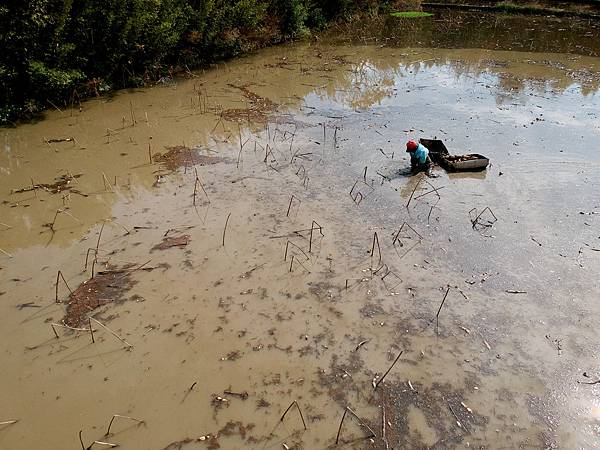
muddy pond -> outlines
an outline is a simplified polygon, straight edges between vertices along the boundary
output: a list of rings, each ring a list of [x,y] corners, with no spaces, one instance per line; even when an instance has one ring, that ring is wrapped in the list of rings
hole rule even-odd
[[[313,40],[279,46],[142,89],[91,100],[73,108],[49,111],[38,122],[1,130],[0,179],[0,449],[12,450],[121,447],[131,449],[520,448],[596,448],[600,446],[599,286],[600,252],[600,95],[600,31],[593,21],[531,16],[494,16],[436,11],[433,17],[415,20],[375,19],[350,27],[339,26]],[[404,143],[409,139],[441,138],[452,153],[482,153],[492,161],[485,172],[449,174],[437,167],[432,178],[411,174]]]

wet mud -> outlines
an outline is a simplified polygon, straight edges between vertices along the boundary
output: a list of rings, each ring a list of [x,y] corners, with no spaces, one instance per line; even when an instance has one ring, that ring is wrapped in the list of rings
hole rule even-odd
[[[508,47],[530,35],[508,36],[499,18],[498,48],[457,39],[447,46],[379,40],[393,30],[388,22],[350,37],[338,29],[316,41],[284,45],[201,71],[172,85],[121,93],[82,104],[81,110],[49,111],[43,121],[2,130],[3,149],[0,153],[0,351],[2,355],[0,429],[0,449],[85,448],[100,440],[131,449],[274,448],[596,448],[599,444],[598,326],[599,213],[598,97],[600,61],[593,53],[596,43],[578,23],[570,25],[571,39],[566,48]],[[435,166],[432,178],[413,174],[403,145],[408,139],[438,137],[453,154],[480,153],[491,159],[486,172],[450,174]],[[472,16],[456,15],[453,23],[465,33]]]

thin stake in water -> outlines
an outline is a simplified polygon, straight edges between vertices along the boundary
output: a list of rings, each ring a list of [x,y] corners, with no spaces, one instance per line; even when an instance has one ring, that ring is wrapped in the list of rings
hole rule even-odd
[[[301,410],[297,401],[295,400],[294,400],[285,411],[281,417],[279,422],[283,422],[284,417],[285,417],[289,410],[295,405],[298,411],[304,427],[304,430],[308,430]]]
[[[369,430],[370,435],[366,437],[368,439],[376,436],[375,432],[353,411],[347,405],[339,425],[335,443],[337,445],[339,441],[341,430],[347,413],[350,413],[358,422],[361,426]]]
[[[110,434],[110,430],[113,423],[116,418],[120,418],[132,420],[138,422],[139,424],[143,424],[146,422],[143,420],[128,416],[116,414],[114,414],[109,423],[108,428],[104,436],[108,436]]]
[[[122,342],[129,348],[127,349],[133,348],[133,345],[129,343],[115,332],[111,329],[97,320],[93,318],[90,317],[88,320],[93,321],[105,329]]]
[[[374,253],[375,248],[375,244],[377,244],[378,254],[379,255],[378,266],[376,267],[380,267],[381,265],[382,258],[380,246],[378,237],[377,232],[374,232],[371,251],[371,268],[373,268],[373,264],[372,264]]]
[[[374,385],[374,390],[376,390],[378,386],[382,383],[385,378],[389,373],[397,362],[402,354],[403,354],[403,351],[401,351],[396,358],[392,364],[384,374]]]
[[[318,229],[322,237],[324,237],[324,235],[322,231],[322,228],[316,221],[312,220],[311,228],[310,231],[309,248],[308,252],[311,253],[312,249],[313,235],[313,231]]]
[[[61,271],[59,270],[58,269],[55,285],[55,302],[59,304],[58,297],[58,287],[59,279],[63,278],[62,279],[64,283],[67,287],[72,296],[73,292],[69,286]]]
[[[223,232],[222,239],[222,245],[224,248],[225,244],[225,240],[226,232],[228,224],[229,219],[231,215],[231,213],[229,213],[226,220]]]
[[[290,212],[293,200],[296,199],[298,203],[301,203],[301,200],[296,197],[292,194],[288,207],[286,215],[286,217],[289,217]]]
[[[442,301],[436,314],[436,335],[438,335],[439,317],[440,313],[448,295],[450,288],[450,286],[449,285],[445,293]]]

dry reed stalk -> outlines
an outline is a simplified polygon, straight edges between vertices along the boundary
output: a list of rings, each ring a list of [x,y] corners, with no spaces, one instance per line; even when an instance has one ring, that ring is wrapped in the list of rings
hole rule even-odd
[[[279,422],[283,422],[284,417],[285,417],[289,410],[295,405],[298,411],[302,421],[304,428],[304,430],[308,430],[301,410],[297,401],[295,400],[294,400],[285,411],[281,417]]]
[[[292,194],[288,207],[286,215],[286,217],[289,217],[290,212],[293,200],[294,199],[296,199],[300,204],[301,202],[301,200],[296,197]]]
[[[105,173],[103,171],[102,173],[102,177],[105,191],[109,191],[114,192],[113,186],[112,186]]]
[[[106,222],[104,221],[103,220],[101,227],[98,237],[97,242],[95,249],[95,259],[97,259],[97,255],[98,255],[101,238],[104,228]]]
[[[110,434],[110,430],[113,423],[116,418],[120,418],[132,420],[137,422],[140,424],[142,424],[146,422],[143,420],[128,416],[121,415],[117,414],[114,414],[111,419],[106,432],[104,436],[108,436]]]
[[[450,286],[449,285],[445,293],[442,301],[436,314],[436,335],[438,334],[439,318],[440,313],[448,295],[450,288]]]
[[[55,286],[55,302],[59,304],[58,297],[58,287],[59,279],[61,278],[71,294],[72,295],[73,293],[62,273],[59,269],[57,275]]]
[[[89,329],[91,335],[92,343],[95,343],[94,335],[92,326],[90,317],[89,319],[88,317]]]
[[[133,345],[129,343],[115,332],[102,323],[95,319],[90,317],[89,320],[92,321],[96,322],[97,324],[101,326],[122,342],[129,348],[133,348]]]
[[[308,252],[311,253],[312,249],[313,231],[317,229],[318,229],[320,233],[324,238],[324,235],[322,231],[322,228],[316,221],[312,220],[310,231],[309,245],[309,249]],[[314,226],[317,225],[317,227]]]
[[[91,450],[91,449],[95,444],[107,446],[111,448],[114,448],[119,446],[118,444],[114,444],[112,443],[95,440],[87,449],[87,450]]]
[[[373,430],[358,417],[358,415],[347,406],[346,406],[345,410],[339,425],[335,443],[336,445],[339,443],[339,439],[343,423],[347,414],[348,413],[349,413],[356,418],[360,425],[368,429],[371,434],[367,437],[370,438],[375,437],[376,435]]]
[[[18,422],[18,418],[17,420],[12,420],[4,421],[0,422],[0,426],[5,425],[9,425],[14,424]]]
[[[13,256],[13,255],[6,251],[1,248],[0,249],[0,253],[4,254],[10,258],[14,257]]]
[[[400,234],[406,225],[406,227],[407,227],[415,233],[419,238],[421,241],[424,237],[419,233],[411,226],[406,222],[403,222],[403,223],[396,233],[393,234],[393,240],[392,245],[395,245],[396,241],[400,242],[400,246],[403,246],[403,244],[400,240]]]
[[[67,215],[77,222],[81,224],[82,222],[81,220],[76,217],[72,214],[65,208],[66,209],[61,209],[61,211],[60,212],[65,214]]]
[[[199,184],[201,188],[207,199],[208,203],[210,203],[210,199],[201,181],[196,168],[194,168],[195,174],[195,180],[194,195],[194,199],[195,201],[196,188],[196,184]]]
[[[372,264],[374,253],[375,248],[375,244],[377,244],[378,253],[379,257],[378,266],[376,267],[381,267],[382,256],[378,237],[377,232],[374,232],[371,251],[371,269],[373,268],[373,264]]]
[[[57,339],[59,338],[58,332],[56,331],[56,327],[59,327],[72,330],[75,331],[91,331],[93,337],[93,332],[91,328],[91,323],[90,325],[90,329],[72,327],[65,324],[53,323],[51,323],[51,327]]]
[[[416,200],[425,196],[431,193],[436,193],[436,194],[438,197],[438,199],[441,198],[438,191],[446,187],[444,186],[442,186],[438,188],[432,187],[432,190],[431,190],[419,195],[420,196],[415,197],[415,201]]]
[[[489,221],[490,225],[497,221],[498,220],[494,213],[493,212],[489,207],[485,207],[475,218],[475,219],[471,220],[473,228],[475,229],[481,216],[488,210],[494,219],[494,222]],[[474,211],[476,212],[477,210],[478,209],[474,208],[469,211],[469,216],[471,216],[471,212]],[[487,226],[487,224],[482,224],[483,226]]]
[[[309,257],[299,246],[292,242],[288,240],[286,243],[285,253],[284,257],[284,261],[287,261],[288,249],[290,244],[292,245],[300,251],[304,256],[306,258],[305,261],[307,261],[310,259]]]
[[[239,164],[240,162],[244,144],[242,142],[241,128],[238,122],[238,130],[239,138],[240,152],[239,150],[236,166],[236,168],[239,168]]]
[[[133,105],[133,103],[134,102],[130,101],[130,112],[132,124],[131,126],[133,127],[137,123],[135,117]]]
[[[334,137],[333,141],[334,145],[334,151],[337,147],[337,134],[338,128],[337,125],[334,129]]]
[[[420,184],[423,180],[423,176],[421,176],[415,185],[407,203],[406,208],[408,208],[409,207],[414,195],[416,190],[419,186]]]
[[[309,275],[311,272],[303,263],[296,258],[296,263],[300,265]],[[294,256],[296,255],[293,255],[291,260],[290,267],[289,271],[292,272],[292,268],[294,261]]]
[[[223,230],[222,241],[222,245],[224,248],[225,244],[226,230],[227,230],[228,222],[231,215],[231,213],[229,213],[226,219],[225,225]]]
[[[385,403],[382,403],[382,439],[385,445],[386,449],[386,450],[389,449],[389,444],[387,440],[386,433],[386,420]]]
[[[376,390],[379,385],[385,378],[392,369],[399,359],[400,357],[403,353],[403,351],[401,351],[396,358],[392,364],[384,374],[374,385],[374,390]]]

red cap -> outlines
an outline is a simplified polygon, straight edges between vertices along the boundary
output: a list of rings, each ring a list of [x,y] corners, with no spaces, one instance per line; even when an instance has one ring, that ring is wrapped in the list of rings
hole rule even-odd
[[[414,140],[409,140],[406,145],[407,150],[405,151],[410,152],[414,151],[417,149],[418,145]]]

